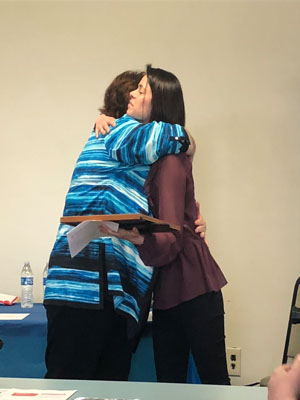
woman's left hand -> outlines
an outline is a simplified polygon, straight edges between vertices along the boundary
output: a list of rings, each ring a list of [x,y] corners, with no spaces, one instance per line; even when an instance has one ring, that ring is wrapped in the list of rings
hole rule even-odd
[[[136,227],[135,227],[130,230],[119,228],[117,232],[113,231],[110,229],[105,225],[99,225],[99,231],[108,235],[108,236],[112,236],[129,241],[135,245],[139,245],[143,244],[144,240],[144,236],[141,235]]]
[[[109,133],[110,131],[110,126],[114,127],[116,126],[115,119],[115,118],[107,116],[104,114],[100,114],[97,118],[95,124],[95,134],[96,138],[98,138],[100,133],[103,135],[105,135]]]
[[[199,202],[196,201],[197,214],[197,218],[194,222],[196,226],[195,231],[197,233],[199,233],[201,238],[205,238],[206,234],[206,228],[207,230],[206,223],[203,217],[200,213],[200,206]]]

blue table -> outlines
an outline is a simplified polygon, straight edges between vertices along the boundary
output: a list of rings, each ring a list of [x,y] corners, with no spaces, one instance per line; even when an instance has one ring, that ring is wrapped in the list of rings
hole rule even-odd
[[[0,377],[23,378],[43,378],[46,372],[44,357],[46,347],[47,327],[46,313],[42,304],[35,304],[33,308],[29,309],[22,309],[19,303],[12,306],[0,305],[0,313],[29,313],[28,317],[22,320],[0,320],[0,337],[4,343],[2,350],[0,352]],[[153,352],[152,347],[152,324],[148,323],[145,330],[136,352],[133,356],[131,370],[129,378],[130,381],[150,382],[156,382],[156,377]],[[192,357],[188,373],[187,383],[200,383],[200,382]]]
[[[22,320],[0,320],[0,337],[4,343],[2,350],[0,352],[0,376],[5,377],[19,377],[38,378],[43,377],[46,371],[44,361],[44,356],[46,344],[46,337],[47,333],[46,326],[46,314],[44,308],[41,304],[35,304],[33,308],[29,309],[22,309],[19,303],[12,306],[0,306],[0,313],[29,313],[29,316]]]
[[[267,387],[226,386],[175,384],[158,383],[126,382],[90,381],[66,380],[32,379],[20,379],[0,378],[0,388],[38,389],[51,390],[78,390],[69,400],[74,400],[79,397],[83,396],[92,397],[99,397],[108,399],[117,398],[121,399],[164,400],[267,400]]]

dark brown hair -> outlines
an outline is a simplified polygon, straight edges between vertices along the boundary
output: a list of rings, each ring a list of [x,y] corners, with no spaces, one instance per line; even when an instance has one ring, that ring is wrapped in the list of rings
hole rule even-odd
[[[180,83],[176,76],[172,73],[159,68],[153,68],[150,63],[146,67],[146,73],[152,92],[152,109],[150,117],[150,122],[155,121],[161,121],[173,124],[178,124],[185,127],[185,108],[182,90]]]
[[[116,118],[120,118],[126,113],[130,96],[130,92],[136,89],[139,82],[145,74],[144,72],[132,71],[125,71],[116,77],[108,87],[106,90],[104,98],[104,103],[103,107],[99,109],[100,112],[109,116]]]

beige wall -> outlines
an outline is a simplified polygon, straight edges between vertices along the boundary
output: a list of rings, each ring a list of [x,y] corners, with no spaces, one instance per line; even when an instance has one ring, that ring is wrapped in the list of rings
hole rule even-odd
[[[196,191],[208,224],[208,240],[212,251],[230,282],[225,290],[227,345],[242,347],[242,377],[233,380],[234,384],[251,383],[268,374],[281,361],[293,284],[299,274],[300,191],[299,186],[300,70],[300,3],[296,1],[268,1],[154,2],[111,1],[107,2],[1,1],[0,6],[1,76],[0,95],[1,123],[1,235],[0,292],[19,294],[19,273],[24,260],[30,260],[36,277],[35,296],[37,301],[42,299],[41,273],[53,243],[74,163],[91,129],[106,86],[116,74],[130,68],[141,69],[148,62],[175,72],[182,83],[186,100],[187,124],[195,136],[198,146],[194,167]]]

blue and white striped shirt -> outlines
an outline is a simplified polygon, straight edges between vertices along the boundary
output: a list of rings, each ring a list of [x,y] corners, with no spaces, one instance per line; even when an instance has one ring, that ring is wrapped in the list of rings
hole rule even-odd
[[[182,144],[178,138],[186,138],[186,133],[181,126],[155,122],[144,125],[126,115],[116,121],[116,127],[105,137],[96,138],[93,131],[77,161],[65,201],[64,216],[79,215],[134,213],[150,214],[144,185],[151,164],[164,155],[180,152]],[[115,309],[138,322],[140,313],[150,288],[153,271],[152,267],[144,265],[135,246],[130,242],[110,237],[98,238],[92,241],[75,257],[71,259],[67,238],[67,234],[73,227],[62,223],[59,227],[54,246],[50,256],[44,304],[60,304],[86,308],[101,308],[103,303],[104,281],[106,277],[108,294],[112,295]]]

